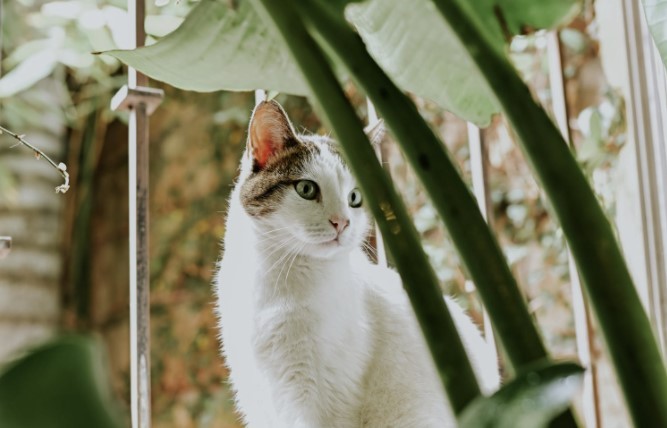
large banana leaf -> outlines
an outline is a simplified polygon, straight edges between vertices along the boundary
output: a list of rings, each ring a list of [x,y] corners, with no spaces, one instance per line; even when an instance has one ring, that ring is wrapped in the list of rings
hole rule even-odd
[[[667,65],[667,0],[643,0],[643,3],[647,22],[654,41],[657,47],[663,62],[663,63]]]
[[[287,93],[305,95],[309,92],[290,59],[282,42],[263,25],[247,1],[202,0],[192,11],[180,28],[151,46],[131,51],[110,51],[113,56],[153,78],[180,88],[199,91],[269,89]],[[403,89],[429,99],[464,118],[481,125],[487,124],[492,114],[499,112],[499,106],[484,80],[473,65],[465,49],[442,19],[437,14],[430,0],[370,0],[362,3],[348,5],[346,16],[357,28],[373,57]],[[575,11],[580,0],[543,0],[537,3],[532,0],[480,0],[470,3],[498,49],[502,49],[505,35],[527,29],[555,26]],[[330,5],[340,7],[347,2],[334,2]]]
[[[247,1],[241,1],[238,8],[231,8],[226,0],[203,0],[193,9],[179,28],[153,45],[129,51],[119,50],[107,52],[152,78],[182,89],[207,92],[225,89],[237,91],[260,89],[269,89],[292,94],[306,94],[306,86],[284,47],[262,23]]]

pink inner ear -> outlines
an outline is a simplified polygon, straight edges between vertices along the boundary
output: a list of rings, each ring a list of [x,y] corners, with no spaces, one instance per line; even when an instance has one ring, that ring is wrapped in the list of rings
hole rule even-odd
[[[259,168],[263,168],[272,156],[284,148],[285,142],[291,134],[290,124],[278,104],[274,102],[264,102],[258,106],[253,115],[250,127],[250,140],[253,157]]]
[[[266,126],[259,129],[256,125],[252,131],[251,142],[252,140],[253,156],[261,169],[263,168],[271,157],[278,151],[282,149],[282,138],[276,135]]]

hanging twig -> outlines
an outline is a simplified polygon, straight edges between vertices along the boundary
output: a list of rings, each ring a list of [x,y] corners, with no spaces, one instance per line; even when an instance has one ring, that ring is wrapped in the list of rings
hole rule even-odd
[[[65,183],[55,188],[56,193],[66,193],[69,188],[69,176],[66,165],[62,162],[57,164],[42,151],[31,144],[24,140],[24,135],[19,135],[12,132],[4,127],[0,126],[0,134],[7,134],[11,136],[24,145],[33,151],[36,158],[39,159],[42,157],[50,163],[53,167],[57,169],[64,179]]]

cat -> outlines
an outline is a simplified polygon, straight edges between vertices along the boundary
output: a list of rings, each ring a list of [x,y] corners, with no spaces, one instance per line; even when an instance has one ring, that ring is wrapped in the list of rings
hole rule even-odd
[[[249,124],[247,146],[241,162],[239,177],[231,196],[221,257],[215,282],[221,342],[238,411],[246,425],[253,428],[440,427],[455,426],[455,422],[418,323],[396,272],[372,263],[362,248],[370,223],[361,192],[333,140],[324,136],[298,135],[281,106],[276,101],[264,101],[255,108]],[[455,302],[445,299],[460,333],[484,392],[491,392],[499,386],[498,365],[474,324]]]

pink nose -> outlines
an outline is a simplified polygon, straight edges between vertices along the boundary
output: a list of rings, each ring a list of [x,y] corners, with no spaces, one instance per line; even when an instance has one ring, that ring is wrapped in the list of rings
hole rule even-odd
[[[348,226],[350,222],[349,219],[347,219],[337,216],[332,216],[329,221],[330,223],[339,234]]]

